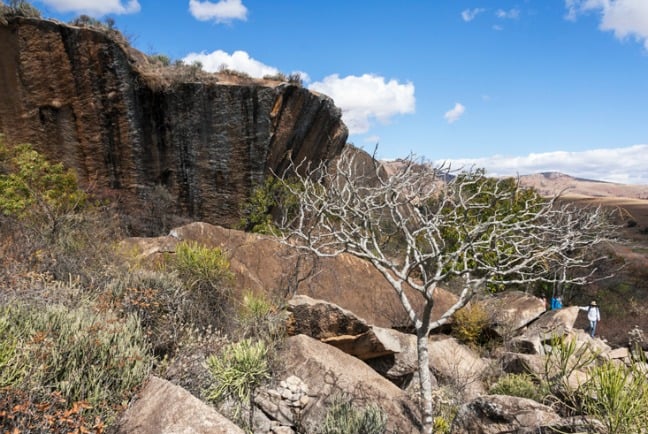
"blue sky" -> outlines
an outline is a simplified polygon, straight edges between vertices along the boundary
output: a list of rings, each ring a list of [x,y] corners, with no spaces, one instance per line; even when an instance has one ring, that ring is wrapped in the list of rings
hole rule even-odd
[[[216,70],[222,65],[258,76],[278,72],[303,74],[305,86],[331,96],[343,111],[344,119],[351,131],[349,141],[372,152],[377,143],[379,158],[401,158],[412,153],[436,162],[450,160],[456,165],[485,167],[491,175],[521,174],[555,170],[582,177],[628,183],[648,184],[648,0],[402,0],[398,1],[366,0],[211,0],[33,0],[45,16],[68,21],[82,12],[100,19],[110,16],[138,49],[150,54],[160,53],[189,62],[199,59],[207,70]]]

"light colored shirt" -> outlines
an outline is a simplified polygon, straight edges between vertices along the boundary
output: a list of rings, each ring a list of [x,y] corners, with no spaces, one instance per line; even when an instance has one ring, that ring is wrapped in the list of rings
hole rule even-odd
[[[584,307],[580,307],[580,310],[583,310],[588,312],[587,316],[589,321],[600,321],[600,312],[598,307],[596,306],[586,306]]]

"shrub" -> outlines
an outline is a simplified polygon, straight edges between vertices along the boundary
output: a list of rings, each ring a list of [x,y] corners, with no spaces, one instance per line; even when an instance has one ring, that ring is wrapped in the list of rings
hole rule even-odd
[[[170,66],[171,64],[171,60],[168,55],[160,54],[153,54],[148,56],[149,60],[153,63],[162,65],[163,66]]]
[[[638,364],[634,364],[629,367],[621,364],[606,362],[605,364],[595,367],[591,372],[590,380],[584,386],[583,395],[585,412],[601,421],[606,429],[606,433],[625,434],[644,432],[648,415],[648,385],[645,381],[645,372]]]
[[[454,320],[452,330],[453,335],[463,343],[474,346],[480,342],[484,329],[488,322],[488,315],[486,312],[480,305],[473,304],[465,307],[457,311],[454,315]]]
[[[241,218],[239,222],[239,227],[246,231],[264,234],[275,235],[278,233],[278,229],[273,220],[273,214],[280,212],[279,208],[289,216],[293,216],[296,212],[298,199],[290,190],[298,189],[298,185],[291,180],[281,181],[273,177],[269,177],[262,183],[253,188],[248,200],[241,207],[240,212]]]
[[[69,405],[75,402],[87,402],[92,408],[91,413],[104,416],[103,420],[110,420],[114,407],[126,400],[150,371],[150,355],[136,317],[132,316],[122,319],[108,313],[99,315],[86,308],[69,309],[59,305],[36,306],[18,305],[0,307],[0,321],[8,325],[3,332],[3,341],[15,342],[15,349],[8,364],[14,372],[11,387],[16,390],[38,394],[32,397],[36,403],[39,398],[45,400],[52,393],[60,393],[61,398]]]
[[[446,434],[450,432],[451,428],[451,422],[450,422],[444,417],[440,416],[436,416],[433,421],[433,432],[435,433],[442,434]]]
[[[212,318],[206,323],[197,323],[193,320],[188,321],[201,328],[211,325],[222,328],[234,325],[235,319],[232,315],[233,305],[231,294],[231,282],[233,275],[230,269],[230,262],[225,252],[221,248],[202,246],[197,243],[182,241],[176,247],[176,252],[171,261],[171,265],[175,270],[187,289],[183,294],[187,308],[182,310],[195,309],[196,318],[207,318],[207,314]]]
[[[539,385],[535,383],[530,375],[526,374],[505,374],[491,387],[489,392],[492,394],[506,395],[531,399],[541,402],[544,396],[542,389]]]
[[[380,408],[375,405],[371,404],[363,408],[359,408],[355,407],[350,399],[344,396],[336,396],[332,405],[328,410],[323,423],[320,434],[346,434],[350,433],[367,434],[380,434],[386,432],[386,424],[387,418]]]
[[[87,195],[79,187],[75,173],[64,168],[62,164],[51,164],[43,155],[36,151],[29,145],[21,145],[9,147],[4,144],[0,136],[0,211],[7,216],[15,216],[38,226],[46,226],[52,231],[56,231],[58,221],[64,216],[79,210],[87,203]]]
[[[40,18],[41,16],[40,11],[25,0],[9,0],[8,5],[0,4],[0,23],[3,23],[2,17],[11,17],[15,16],[19,17],[36,18]]]
[[[85,285],[99,285],[106,265],[113,261],[112,242],[119,232],[118,223],[102,204],[92,203],[87,193],[81,189],[73,172],[58,164],[49,162],[44,156],[27,145],[6,146],[0,136],[0,226],[1,252],[7,262],[13,260],[24,265],[29,264],[35,271],[51,273],[56,279],[67,280],[80,278]]]
[[[582,412],[582,400],[581,393],[569,384],[569,379],[575,371],[583,370],[593,365],[599,353],[586,344],[580,344],[575,337],[562,337],[554,336],[551,340],[550,347],[544,363],[544,370],[541,380],[542,386],[546,392],[545,401],[557,405],[563,414],[568,415],[578,414]]]
[[[218,401],[228,398],[233,398],[239,407],[236,413],[237,418],[242,405],[247,404],[249,413],[249,428],[252,428],[253,412],[253,399],[256,388],[270,378],[270,372],[268,356],[268,347],[264,341],[253,341],[248,339],[226,346],[222,354],[209,356],[206,361],[210,372],[216,382],[207,392],[207,399],[211,401]]]
[[[85,27],[104,28],[104,24],[100,21],[88,15],[83,14],[70,21],[70,24],[76,26],[81,27]],[[114,21],[113,24],[114,26]]]
[[[303,78],[301,74],[297,73],[291,73],[288,77],[288,82],[299,86],[303,86]]]
[[[269,344],[284,335],[285,323],[285,319],[280,310],[266,295],[257,295],[249,291],[243,298],[239,312],[239,318],[241,325],[241,329],[245,337],[253,337],[259,339],[265,339]]]
[[[28,392],[11,388],[0,389],[0,419],[4,432],[18,433],[22,432],[29,433],[92,433],[100,434],[104,432],[105,425],[100,416],[93,417],[89,412],[91,406],[86,402],[82,401],[68,404],[59,392],[52,392],[46,395],[43,401],[34,401]]]
[[[234,277],[230,270],[230,264],[226,254],[222,249],[217,247],[213,248],[200,245],[194,242],[188,242],[182,241],[176,247],[175,257],[172,262],[173,266],[190,289],[214,289],[226,285]]]

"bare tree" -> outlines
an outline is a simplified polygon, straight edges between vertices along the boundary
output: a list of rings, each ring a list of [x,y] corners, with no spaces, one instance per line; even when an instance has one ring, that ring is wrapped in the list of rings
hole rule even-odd
[[[487,288],[496,289],[542,281],[551,283],[556,280],[578,284],[584,284],[592,274],[596,259],[586,251],[606,240],[605,231],[607,224],[601,209],[588,210],[559,203],[556,199],[545,200],[533,191],[521,189],[516,179],[500,180],[486,177],[483,171],[470,171],[456,174],[410,158],[401,161],[394,173],[389,173],[373,159],[361,161],[358,151],[349,149],[334,164],[311,167],[305,164],[294,164],[283,178],[285,188],[298,198],[298,207],[292,203],[280,224],[284,241],[324,257],[346,253],[364,259],[379,271],[394,289],[416,332],[423,422],[427,432],[432,432],[433,404],[429,366],[428,337],[431,330],[444,324],[479,291]],[[439,285],[451,281],[461,281],[461,290],[456,303],[439,318],[433,320],[431,314]],[[421,296],[423,300],[413,300],[407,286],[413,288],[416,297]],[[559,267],[564,273],[551,272]]]

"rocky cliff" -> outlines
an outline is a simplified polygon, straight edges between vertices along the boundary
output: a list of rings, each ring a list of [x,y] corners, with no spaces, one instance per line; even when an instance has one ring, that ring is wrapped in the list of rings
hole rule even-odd
[[[252,187],[271,170],[282,170],[289,156],[298,160],[306,158],[316,161],[336,156],[345,144],[348,133],[332,100],[293,84],[255,80],[226,80],[216,75],[174,72],[174,67],[154,70],[145,55],[134,50],[109,31],[65,25],[54,21],[11,17],[5,25],[0,24],[0,132],[8,143],[29,142],[49,157],[76,169],[82,181],[93,183],[100,191],[116,193],[134,207],[146,206],[152,188],[158,184],[167,188],[173,199],[175,212],[196,219],[228,225],[237,221],[239,204],[247,197]]]

